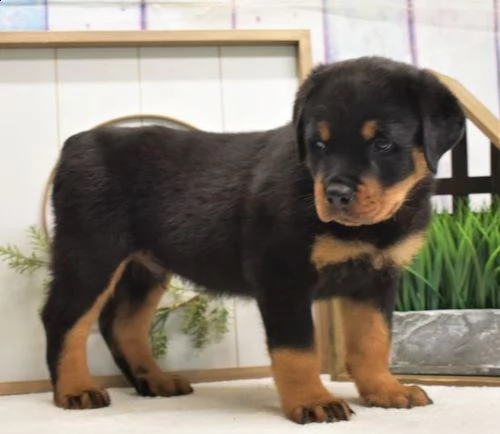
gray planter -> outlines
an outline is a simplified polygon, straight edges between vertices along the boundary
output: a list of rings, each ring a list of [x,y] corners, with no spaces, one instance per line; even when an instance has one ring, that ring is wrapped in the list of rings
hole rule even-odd
[[[395,312],[393,320],[391,366],[391,372],[398,374],[475,375],[486,375],[491,376],[500,375],[500,310],[440,310],[435,311]]]

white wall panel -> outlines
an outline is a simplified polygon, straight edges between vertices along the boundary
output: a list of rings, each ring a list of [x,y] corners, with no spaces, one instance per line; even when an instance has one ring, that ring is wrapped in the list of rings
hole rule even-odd
[[[238,358],[240,367],[267,366],[270,364],[270,358],[268,352],[265,333],[261,316],[255,301],[249,300],[238,300],[235,304],[235,311],[237,338]]]
[[[221,64],[222,90],[224,110],[224,126],[226,131],[237,131],[260,130],[277,127],[291,120],[293,103],[298,84],[298,74],[295,50],[291,47],[279,46],[271,46],[257,47],[221,47]]]
[[[0,153],[0,196],[2,207],[0,222],[0,244],[18,244],[23,250],[28,251],[28,242],[26,228],[39,221],[41,198],[46,180],[57,155],[56,102],[54,56],[53,50],[0,50]],[[46,376],[44,338],[38,313],[43,293],[39,280],[16,276],[2,261],[0,265],[0,340],[4,348],[0,352],[0,382],[42,378]]]
[[[57,64],[59,119],[61,142],[70,135],[93,126],[109,119],[124,115],[140,113],[140,109],[138,57],[138,48],[68,48],[57,50]]]
[[[222,111],[219,51],[218,47],[161,47],[156,48],[140,48],[140,67],[141,103],[143,112],[168,115],[193,124],[197,128],[220,131],[222,127]]]

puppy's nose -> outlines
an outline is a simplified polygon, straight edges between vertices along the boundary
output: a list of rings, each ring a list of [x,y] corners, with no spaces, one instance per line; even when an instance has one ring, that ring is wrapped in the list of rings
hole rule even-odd
[[[344,181],[338,180],[333,180],[328,183],[326,190],[326,194],[328,202],[333,205],[340,207],[346,207],[350,204],[354,197],[355,190],[353,186],[349,184]]]

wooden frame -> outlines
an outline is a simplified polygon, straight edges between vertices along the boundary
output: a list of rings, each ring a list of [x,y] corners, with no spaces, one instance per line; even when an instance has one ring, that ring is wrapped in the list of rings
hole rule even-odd
[[[226,45],[288,45],[296,48],[298,78],[301,83],[308,75],[312,67],[310,35],[308,30],[205,30],[195,31],[187,30],[185,31],[91,31],[9,32],[0,32],[0,49],[66,48],[105,47],[195,46]],[[212,369],[181,372],[192,382],[203,382],[237,379],[266,377],[271,374],[269,367],[265,366],[243,368]],[[316,340],[322,363],[322,372],[328,372],[330,340],[330,331],[328,305],[322,302],[315,305]],[[51,386],[49,380],[0,383],[0,395],[42,392],[51,391]],[[129,386],[122,375],[113,376],[95,377],[96,381],[106,387],[114,387]]]
[[[466,116],[491,142],[491,176],[483,177],[468,177],[466,138],[452,151],[452,178],[440,180],[437,184],[436,194],[452,194],[454,199],[476,193],[500,193],[500,121],[466,88],[459,82],[451,77],[432,70],[430,71],[456,95]],[[332,380],[339,381],[347,381],[351,380],[345,368],[345,350],[343,340],[341,313],[337,301],[332,300],[329,307],[330,319],[330,330],[332,335],[331,356],[329,372]],[[500,386],[500,377],[453,375],[394,375],[401,381],[405,383],[449,385],[460,386]]]
[[[188,30],[183,31],[67,31],[13,32],[0,32],[0,48],[57,48],[80,47],[125,47],[178,46],[237,45],[291,45],[297,47],[297,56],[299,77],[301,81],[307,76],[312,66],[312,60],[310,35],[308,30]]]

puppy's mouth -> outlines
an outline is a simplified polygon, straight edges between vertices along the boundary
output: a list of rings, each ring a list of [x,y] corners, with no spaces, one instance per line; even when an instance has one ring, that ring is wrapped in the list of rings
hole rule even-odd
[[[383,189],[377,181],[370,179],[365,179],[358,185],[356,190],[348,200],[332,200],[328,197],[323,179],[319,176],[315,181],[314,188],[315,208],[319,219],[324,223],[335,222],[345,226],[354,226],[373,225],[390,219],[396,214],[404,202],[405,196],[405,192],[398,190],[397,192],[390,189]]]

